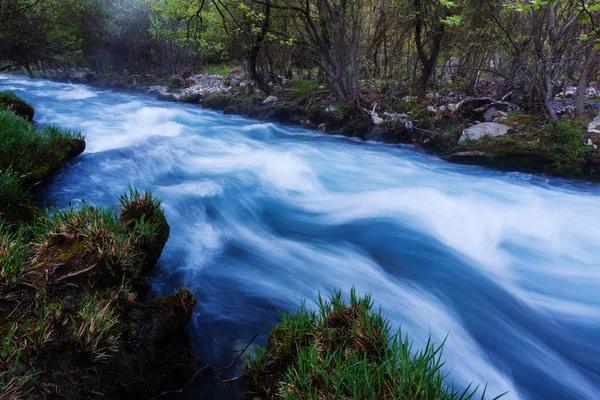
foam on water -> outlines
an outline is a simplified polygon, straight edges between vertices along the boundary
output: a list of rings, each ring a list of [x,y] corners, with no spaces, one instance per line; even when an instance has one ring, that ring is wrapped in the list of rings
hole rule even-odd
[[[82,199],[97,204],[113,205],[129,183],[155,192],[161,199],[171,227],[171,236],[150,283],[157,294],[171,293],[182,283],[194,291],[199,303],[190,326],[194,350],[214,364],[228,364],[231,355],[218,350],[206,337],[227,348],[241,348],[256,331],[264,344],[271,326],[278,318],[276,309],[293,310],[304,296],[309,302],[337,287],[347,292],[354,284],[360,293],[370,292],[387,317],[422,346],[430,335],[438,343],[448,337],[443,359],[457,384],[488,383],[488,393],[497,394],[508,391],[507,399],[600,399],[600,227],[593,218],[600,206],[599,187],[517,173],[502,173],[481,168],[452,165],[409,148],[368,143],[206,111],[197,107],[157,102],[149,97],[0,75],[0,89],[12,89],[36,106],[36,121],[82,130],[86,135],[87,151],[43,189],[45,198],[65,207]],[[215,384],[208,397],[226,398],[230,392]],[[195,385],[182,396],[196,399],[205,389]]]

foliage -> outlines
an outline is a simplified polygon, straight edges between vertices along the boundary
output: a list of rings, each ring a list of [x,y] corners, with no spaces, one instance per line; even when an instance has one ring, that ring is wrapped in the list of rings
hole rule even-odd
[[[257,348],[244,373],[253,391],[269,398],[296,399],[348,398],[389,399],[473,399],[478,388],[457,389],[444,383],[447,376],[443,371],[442,352],[443,345],[437,346],[429,341],[424,349],[416,352],[408,337],[399,332],[392,335],[388,322],[379,311],[375,312],[370,296],[358,297],[353,289],[348,303],[343,300],[339,290],[327,300],[319,296],[318,311],[309,311],[303,303],[297,312],[281,314],[282,321],[272,330],[267,348]]]

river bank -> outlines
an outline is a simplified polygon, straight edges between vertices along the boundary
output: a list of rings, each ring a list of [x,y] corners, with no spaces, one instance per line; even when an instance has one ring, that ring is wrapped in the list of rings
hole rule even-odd
[[[404,144],[410,144],[453,163],[484,166],[505,171],[540,173],[563,178],[600,182],[600,133],[590,121],[599,119],[600,103],[597,99],[599,91],[590,86],[585,116],[575,118],[573,100],[558,99],[552,104],[562,120],[557,127],[547,123],[543,115],[527,114],[508,101],[485,98],[470,98],[458,92],[430,93],[423,102],[409,96],[400,97],[379,87],[370,88],[372,109],[352,108],[314,81],[301,78],[287,82],[282,86],[273,86],[272,94],[266,94],[255,88],[242,70],[234,70],[228,77],[205,74],[191,75],[187,80],[177,76],[166,77],[142,76],[100,77],[81,74],[72,76],[69,81],[90,84],[97,87],[132,90],[156,96],[159,100],[197,104],[229,114],[241,115],[260,120],[295,125],[325,133],[356,137],[362,140]]]
[[[150,194],[131,189],[119,198],[120,209],[98,207],[85,203],[60,210],[44,203],[45,212],[37,207],[31,188],[44,183],[84,151],[86,144],[83,134],[48,126],[33,126],[34,108],[11,92],[2,92],[0,96],[0,134],[3,147],[0,153],[0,332],[2,347],[0,354],[0,397],[4,399],[61,397],[71,399],[102,397],[121,399],[149,397],[170,386],[175,375],[192,374],[197,361],[186,352],[188,339],[184,331],[196,302],[190,292],[184,289],[168,296],[146,299],[144,281],[160,256],[169,236],[169,227],[158,200]]]

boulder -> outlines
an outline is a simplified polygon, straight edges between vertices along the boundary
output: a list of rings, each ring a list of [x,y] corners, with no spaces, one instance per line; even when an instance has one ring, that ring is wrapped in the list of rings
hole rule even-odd
[[[508,133],[511,128],[505,125],[493,122],[485,122],[470,127],[464,130],[459,142],[460,143],[468,139],[476,140],[481,138],[487,135],[492,137],[496,137],[504,135]]]
[[[263,104],[268,104],[276,102],[279,99],[276,96],[270,95],[263,101]]]
[[[232,87],[240,85],[241,81],[239,79],[233,78],[232,78],[230,82],[230,86],[232,86]]]
[[[508,114],[502,111],[498,110],[493,113],[493,118],[504,118],[508,117]]]

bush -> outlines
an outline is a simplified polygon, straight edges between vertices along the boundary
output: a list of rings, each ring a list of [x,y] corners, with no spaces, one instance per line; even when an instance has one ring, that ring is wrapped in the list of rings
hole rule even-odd
[[[298,399],[349,399],[471,399],[478,390],[469,387],[462,391],[446,385],[444,381],[446,376],[441,370],[443,363],[441,359],[442,345],[438,346],[429,341],[425,349],[414,353],[410,340],[399,332],[391,336],[388,321],[383,318],[380,312],[373,312],[370,296],[359,298],[352,289],[349,304],[343,301],[339,290],[326,302],[319,295],[318,312],[308,311],[303,303],[298,311],[288,314],[282,313],[282,321],[271,332],[267,348],[257,348],[244,373],[251,391],[265,398]]]

